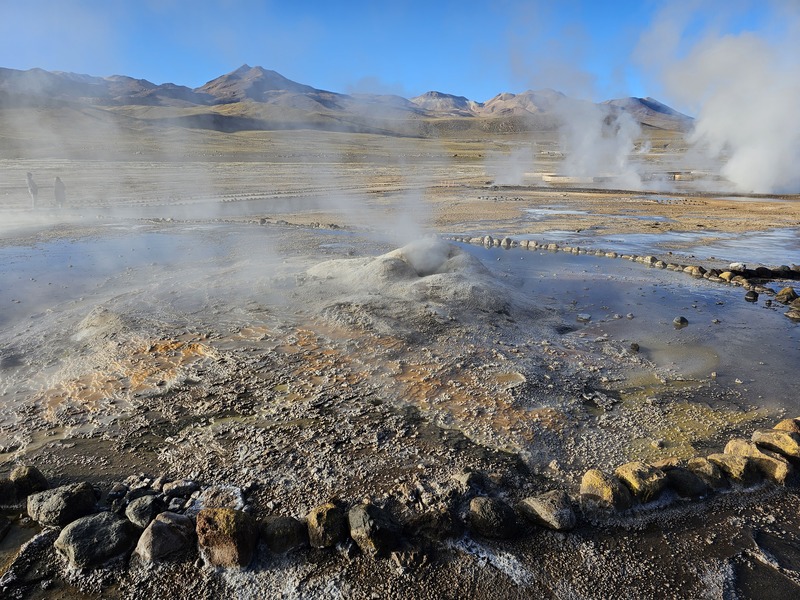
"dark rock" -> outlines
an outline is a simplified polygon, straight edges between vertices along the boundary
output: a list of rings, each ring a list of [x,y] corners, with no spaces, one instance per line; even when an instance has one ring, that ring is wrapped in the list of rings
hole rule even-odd
[[[153,490],[148,487],[138,487],[140,488],[131,489],[126,493],[125,500],[129,503],[143,497],[150,496],[154,496],[158,494]]]
[[[576,517],[568,494],[562,490],[555,490],[538,496],[525,499],[518,506],[519,512],[526,518],[532,522],[554,530],[563,531],[568,531],[574,528],[576,524]]]
[[[666,475],[659,469],[657,469],[641,461],[634,461],[623,465],[616,469],[615,476],[623,482],[640,501],[644,503],[657,499],[660,495],[666,485]]]
[[[207,508],[200,510],[197,516],[196,532],[199,546],[207,562],[212,566],[229,567],[245,567],[252,561],[258,537],[258,526],[256,521],[249,515],[241,511],[228,508]]]
[[[121,483],[115,483],[112,487],[107,496],[108,500],[111,501],[119,499],[124,498],[128,492],[129,488],[125,484]]]
[[[759,295],[756,291],[752,290],[751,290],[746,292],[745,296],[745,300],[749,302],[757,302],[759,297]]]
[[[266,543],[272,553],[281,554],[294,550],[309,546],[309,534],[307,525],[295,518],[286,516],[269,516],[262,521],[261,528],[261,537]]]
[[[12,522],[8,517],[4,515],[0,515],[0,543],[4,539],[11,527]]]
[[[146,563],[155,563],[179,561],[189,557],[194,553],[196,546],[196,539],[195,524],[189,517],[171,512],[162,512],[156,516],[143,532],[135,549],[135,553]]]
[[[687,468],[681,467],[674,467],[665,471],[665,474],[668,486],[675,491],[678,496],[684,498],[697,499],[708,495],[713,491],[711,486],[702,478]]]
[[[19,466],[12,471],[9,478],[16,484],[18,500],[25,500],[29,494],[45,491],[49,488],[49,484],[45,476],[34,466]]]
[[[363,553],[372,556],[385,556],[399,547],[401,540],[399,527],[387,512],[372,504],[360,504],[351,508],[348,513],[348,522],[350,530],[350,535]]]
[[[68,559],[72,566],[80,568],[93,568],[125,555],[132,549],[136,542],[138,534],[135,527],[127,520],[109,512],[104,512],[75,520],[63,529],[54,544],[55,548]]]
[[[500,539],[508,539],[516,536],[519,531],[519,525],[513,509],[499,499],[484,497],[476,497],[471,500],[469,505],[468,520],[470,528],[475,532],[484,537]]]
[[[457,485],[458,492],[462,494],[472,494],[491,491],[493,484],[487,475],[480,471],[466,469],[463,471],[453,476],[452,479]]]
[[[464,528],[460,520],[456,519],[450,510],[443,508],[441,509],[433,509],[423,512],[414,514],[410,519],[408,524],[407,529],[415,538],[430,542],[441,542],[445,540],[459,537],[464,533]]]
[[[11,506],[18,503],[18,497],[16,483],[8,479],[0,479],[0,506]]]
[[[129,503],[125,511],[125,515],[133,524],[142,529],[146,528],[157,515],[166,509],[162,500],[156,496],[148,495],[136,499]]]
[[[324,548],[331,547],[344,540],[347,534],[347,524],[344,512],[341,508],[332,503],[328,503],[323,505],[316,507],[309,512],[307,516],[307,523],[310,545],[315,548]]]
[[[162,490],[165,495],[169,497],[189,497],[191,494],[200,489],[199,484],[193,481],[185,479],[175,481],[164,484]]]
[[[615,477],[609,475],[597,469],[590,469],[584,475],[581,482],[580,493],[582,507],[589,512],[597,510],[608,510],[623,511],[629,509],[633,504],[633,498],[628,488]]]
[[[673,324],[677,330],[685,327],[688,326],[689,322],[684,316],[678,316],[673,319]]]
[[[96,501],[95,491],[90,484],[84,482],[64,486],[32,494],[27,499],[27,512],[32,519],[45,526],[63,526],[79,518],[94,512]]]
[[[707,459],[703,457],[696,457],[689,460],[687,466],[688,470],[695,474],[713,489],[718,490],[729,488],[729,483],[725,475],[718,466]]]

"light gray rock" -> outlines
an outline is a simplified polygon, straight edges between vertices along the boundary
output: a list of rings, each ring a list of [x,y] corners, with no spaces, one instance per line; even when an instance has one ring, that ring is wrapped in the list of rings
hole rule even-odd
[[[79,518],[94,512],[96,501],[95,492],[91,485],[85,482],[80,482],[29,495],[27,499],[27,512],[32,519],[45,526],[63,526]]]
[[[57,550],[68,559],[72,567],[85,568],[97,567],[127,554],[136,544],[138,534],[135,527],[128,520],[109,512],[103,512],[75,520],[64,528],[56,540],[54,545]]]
[[[570,531],[576,526],[576,517],[568,494],[562,490],[555,490],[541,495],[524,499],[518,506],[519,511],[525,518],[534,523],[557,531]]]
[[[196,538],[195,525],[190,517],[170,512],[162,512],[149,524],[140,537],[134,553],[147,563],[154,564],[165,562],[176,562],[190,557],[196,550]]]
[[[157,515],[165,510],[164,502],[156,496],[148,495],[136,499],[129,503],[125,511],[125,515],[133,524],[142,529],[146,528]]]

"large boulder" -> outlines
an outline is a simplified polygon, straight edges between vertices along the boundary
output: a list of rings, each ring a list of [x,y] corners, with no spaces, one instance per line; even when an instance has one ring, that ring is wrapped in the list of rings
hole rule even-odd
[[[154,495],[147,495],[135,499],[128,504],[125,511],[126,516],[133,524],[142,529],[146,528],[157,515],[165,510],[164,502],[158,497]]]
[[[180,561],[192,555],[196,548],[196,540],[195,523],[187,516],[169,512],[162,512],[156,516],[143,532],[134,551],[144,562],[153,564]]]
[[[227,567],[246,567],[252,560],[258,538],[258,524],[250,515],[238,510],[227,508],[207,508],[199,511],[197,517],[196,530],[199,546],[207,562],[212,566]]]
[[[664,472],[641,461],[635,461],[622,465],[615,470],[615,476],[627,486],[638,500],[645,503],[658,498],[666,486],[666,476]]]
[[[741,456],[751,457],[754,461],[756,467],[764,477],[777,483],[782,485],[794,478],[795,472],[793,467],[786,458],[776,453],[761,449],[753,442],[739,438],[734,438],[729,441],[724,450],[724,454],[731,454]]]
[[[387,512],[374,505],[366,503],[354,506],[348,511],[348,522],[350,530],[350,535],[363,553],[372,556],[387,556],[400,546],[401,540],[399,527]]]
[[[27,499],[27,512],[32,519],[44,526],[63,526],[77,519],[95,511],[96,499],[95,491],[91,485],[85,482],[67,485],[29,495]]]
[[[730,485],[723,471],[715,464],[704,457],[694,457],[687,462],[687,469],[705,482],[708,486],[714,490],[720,490],[728,488]]]
[[[482,536],[497,539],[508,539],[516,536],[519,532],[519,527],[516,515],[511,507],[499,499],[486,497],[475,497],[470,502],[468,516],[469,525],[472,530]]]
[[[18,501],[18,497],[16,483],[8,479],[2,478],[4,479],[0,479],[0,506],[10,506],[15,505]]]
[[[629,489],[616,478],[597,469],[590,469],[584,475],[581,482],[580,491],[581,506],[588,511],[602,510],[623,511],[633,507],[633,498]]]
[[[331,547],[344,540],[347,534],[347,523],[344,511],[334,503],[327,503],[311,509],[306,518],[310,545],[315,548],[324,548]]]
[[[135,527],[128,520],[108,511],[75,520],[63,529],[54,544],[56,549],[67,558],[73,567],[84,568],[91,568],[100,566],[108,562],[126,555],[132,549],[136,542],[138,533]]]
[[[45,491],[49,488],[49,484],[45,476],[34,466],[23,465],[15,468],[11,473],[9,479],[16,484],[18,500],[25,500],[29,494]]]
[[[722,471],[731,481],[747,486],[756,484],[761,480],[761,476],[760,472],[756,466],[755,460],[747,456],[739,456],[731,454],[716,453],[708,456],[708,460],[718,466]]]
[[[524,499],[518,506],[518,510],[525,518],[534,523],[550,529],[561,531],[568,531],[574,528],[576,524],[576,517],[568,494],[562,490],[554,490],[544,494]]]
[[[761,429],[753,432],[751,439],[754,442],[760,447],[776,452],[790,459],[800,460],[800,434],[791,431],[771,429]]]
[[[309,537],[307,525],[295,518],[287,516],[268,516],[261,522],[261,536],[269,548],[272,553],[281,554],[305,547],[309,546]]]

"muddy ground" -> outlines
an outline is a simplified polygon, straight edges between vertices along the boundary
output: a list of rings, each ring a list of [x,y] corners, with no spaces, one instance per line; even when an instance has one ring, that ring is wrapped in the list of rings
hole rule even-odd
[[[695,456],[720,451],[728,440],[800,413],[791,365],[796,363],[799,327],[762,302],[747,313],[741,290],[613,259],[561,256],[556,264],[539,252],[479,248],[429,241],[388,256],[411,239],[437,233],[512,235],[561,242],[561,232],[577,232],[610,251],[608,235],[709,231],[707,238],[655,238],[651,253],[696,262],[692,249],[738,233],[796,229],[800,223],[797,197],[747,198],[677,187],[652,193],[541,187],[541,182],[499,187],[478,159],[482,147],[461,141],[458,148],[423,147],[403,164],[376,165],[363,160],[319,159],[311,170],[293,161],[164,164],[5,160],[3,257],[0,446],[2,475],[18,464],[35,464],[56,484],[88,480],[104,491],[134,473],[245,486],[253,514],[303,516],[314,506],[334,498],[348,504],[367,499],[385,506],[412,531],[420,516],[450,508],[463,518],[466,505],[454,477],[468,468],[488,474],[484,492],[512,502],[549,489],[566,489],[576,498],[581,475],[590,467],[610,470],[629,460]],[[264,547],[248,571],[214,572],[200,562],[154,569],[119,565],[91,573],[70,573],[51,547],[18,558],[18,547],[38,530],[20,514],[0,548],[0,559],[14,575],[9,597],[139,597],[146,592],[172,597],[557,597],[768,597],[796,593],[800,584],[800,524],[797,489],[764,485],[752,490],[737,489],[705,502],[648,506],[614,522],[586,522],[567,535],[526,526],[520,539],[498,543],[460,532],[446,541],[419,542],[427,551],[424,563],[408,568],[343,549],[270,556]],[[21,184],[26,171],[77,173],[67,184],[71,206],[29,211]],[[791,238],[766,265],[800,262]],[[747,246],[733,256],[701,256],[704,263],[753,262]],[[685,312],[690,327],[676,332],[670,321]],[[589,311],[593,319],[582,324],[575,315]]]

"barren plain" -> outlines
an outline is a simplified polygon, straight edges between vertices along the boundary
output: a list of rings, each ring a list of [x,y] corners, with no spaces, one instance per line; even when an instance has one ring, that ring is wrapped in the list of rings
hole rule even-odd
[[[800,262],[800,196],[740,196],[708,170],[676,173],[674,163],[688,151],[679,133],[647,131],[634,158],[644,185],[633,191],[604,183],[546,182],[541,174],[557,172],[558,137],[547,133],[437,139],[305,131],[224,133],[170,128],[83,141],[77,127],[54,157],[45,138],[23,158],[7,143],[0,158],[0,281],[0,474],[29,463],[44,472],[52,487],[86,480],[101,492],[100,505],[120,510],[108,496],[115,484],[161,493],[165,481],[188,479],[201,485],[237,487],[248,515],[304,518],[314,507],[333,500],[345,508],[365,502],[385,510],[397,527],[394,554],[371,557],[346,540],[334,548],[274,552],[261,543],[249,568],[216,569],[198,558],[153,567],[129,556],[98,569],[72,569],[21,507],[7,509],[9,532],[0,543],[0,587],[7,598],[140,597],[148,593],[170,598],[273,597],[411,598],[788,597],[800,591],[800,498],[792,485],[742,483],[691,502],[667,490],[660,499],[598,518],[579,503],[582,476],[593,467],[608,472],[629,461],[669,464],[722,452],[728,442],[800,414],[797,377],[800,326],[773,295],[794,282]],[[519,519],[511,539],[493,539],[477,532],[468,511],[473,497],[496,498],[509,506],[551,490],[567,491],[579,522],[570,532],[554,531]],[[745,288],[715,277],[691,277],[684,266],[722,274],[736,261],[754,273],[747,286],[760,286],[755,302],[745,302]],[[67,185],[67,205],[59,210],[49,202],[56,174]],[[26,171],[40,181],[40,206],[33,211],[25,186]],[[200,506],[197,494],[173,508],[190,514]]]

